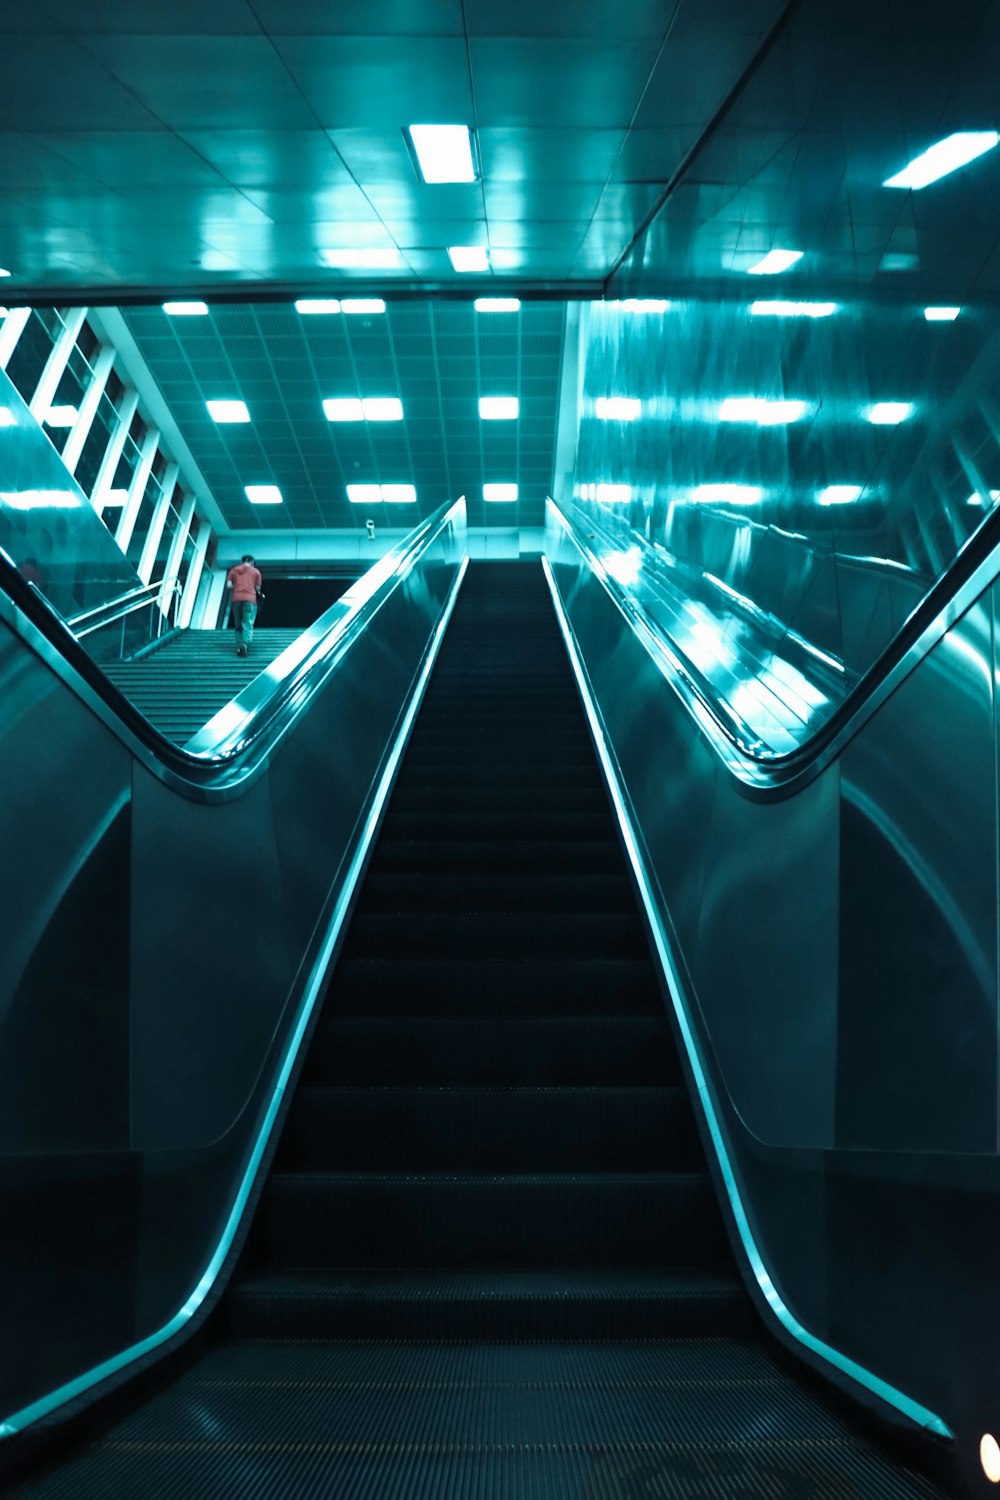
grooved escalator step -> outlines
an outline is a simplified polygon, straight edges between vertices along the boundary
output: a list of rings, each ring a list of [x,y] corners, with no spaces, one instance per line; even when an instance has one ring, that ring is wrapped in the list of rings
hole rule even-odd
[[[267,1182],[262,1204],[262,1231],[271,1267],[343,1265],[500,1266],[535,1267],[700,1265],[719,1268],[727,1265],[728,1249],[707,1173],[490,1175],[486,1174],[275,1173]]]
[[[325,1087],[312,1084],[299,1088],[282,1141],[282,1167],[290,1171],[540,1172],[679,1171],[702,1170],[704,1163],[686,1090],[682,1087],[641,1088]]]
[[[541,874],[483,870],[446,874],[438,867],[431,881],[422,869],[411,873],[384,873],[374,870],[368,876],[365,891],[365,909],[373,913],[480,913],[497,912],[520,913],[590,913],[606,915],[636,912],[636,899],[632,885],[621,869],[617,875],[561,872]]]
[[[441,932],[436,923],[376,913],[363,906],[353,916],[344,949],[344,958],[375,958],[422,959],[511,960],[536,958],[557,960],[564,954],[578,959],[640,959],[648,954],[645,935],[636,911],[625,914],[504,911],[470,912]]]
[[[473,788],[482,796],[491,794],[493,790],[534,786],[567,789],[571,788],[598,789],[607,798],[596,762],[566,766],[560,761],[552,764],[547,760],[535,765],[500,763],[486,770],[481,763],[471,764],[459,761],[449,765],[433,764],[413,765],[407,756],[397,781],[397,794],[400,789],[429,791],[438,788],[457,791]]]
[[[580,786],[546,786],[529,778],[517,785],[463,785],[424,788],[405,782],[398,784],[393,795],[389,819],[410,812],[425,812],[435,816],[442,814],[455,817],[466,811],[484,810],[492,814],[558,811],[574,815],[607,812],[609,805],[605,789],[598,783]]]
[[[330,982],[327,1014],[428,1016],[469,1015],[570,1015],[616,1011],[622,1015],[649,1014],[662,1015],[663,1005],[653,968],[647,958],[597,962],[590,960],[541,958],[503,963],[473,958],[442,963],[439,958],[401,958],[379,957],[352,959],[346,956],[339,961]]]
[[[596,811],[576,812],[551,808],[545,805],[522,812],[516,810],[496,811],[486,807],[451,808],[440,811],[390,811],[386,820],[386,829],[396,839],[494,839],[500,843],[533,837],[572,842],[588,842],[608,836],[613,826],[609,807]]]
[[[419,872],[426,878],[448,877],[460,873],[488,873],[522,876],[544,871],[553,879],[566,873],[608,876],[629,879],[623,863],[621,846],[612,831],[604,840],[561,845],[528,838],[501,844],[493,841],[451,839],[441,842],[395,839],[388,828],[378,842],[371,863],[369,877]]]
[[[560,1340],[719,1337],[753,1332],[754,1319],[749,1299],[737,1278],[689,1268],[567,1269],[544,1271],[363,1269],[349,1267],[326,1270],[306,1269],[247,1277],[236,1286],[229,1305],[229,1328],[237,1338],[343,1338]]]
[[[668,1086],[680,1079],[680,1067],[665,1016],[526,1016],[431,1018],[347,1016],[330,1015],[321,1016],[306,1064],[306,1078],[319,1083],[388,1086],[446,1087],[458,1084],[473,1086]]]

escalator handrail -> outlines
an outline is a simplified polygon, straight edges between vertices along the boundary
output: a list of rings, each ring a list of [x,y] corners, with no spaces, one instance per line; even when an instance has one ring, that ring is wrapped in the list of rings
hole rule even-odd
[[[752,796],[785,795],[811,782],[840,753],[846,743],[859,732],[902,681],[920,664],[951,626],[1000,574],[1000,510],[991,514],[963,546],[943,575],[937,580],[870,668],[858,678],[826,721],[799,746],[789,751],[775,751],[741,733],[741,722],[646,609],[601,564],[578,524],[549,496],[547,507],[676,691],[720,759]]]
[[[156,728],[94,662],[61,616],[0,547],[0,617],[94,708],[154,774],[180,789],[207,791],[228,789],[265,768],[267,752],[299,714],[314,674],[326,676],[326,667],[341,656],[420,557],[449,525],[465,515],[465,497],[444,504],[376,563],[382,570],[373,592],[344,614],[343,597],[303,634],[308,644],[291,670],[279,681],[262,673],[235,701],[241,707],[241,730],[236,743],[195,752],[177,745]]]

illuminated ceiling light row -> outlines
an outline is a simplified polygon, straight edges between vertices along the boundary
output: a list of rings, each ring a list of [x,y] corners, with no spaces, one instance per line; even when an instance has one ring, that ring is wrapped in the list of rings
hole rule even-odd
[[[403,420],[403,407],[399,398],[367,398],[345,397],[323,399],[322,406],[327,420],[332,422],[399,421]],[[519,417],[519,401],[517,397],[505,396],[493,396],[479,398],[479,415],[482,420],[513,420]],[[217,424],[249,423],[250,415],[246,404],[240,400],[210,400],[205,403],[209,414]],[[71,426],[76,414],[76,408],[52,408],[46,418],[50,425]],[[53,413],[71,413],[72,419],[57,422],[52,420]]]
[[[397,398],[352,398],[327,398],[322,402],[324,414],[329,422],[387,421],[399,421],[403,419],[403,410],[401,401]]]
[[[779,274],[788,269],[802,258],[804,252],[800,250],[784,249],[775,249],[771,250],[759,261],[747,268],[747,274],[756,275],[768,275]]]
[[[636,419],[641,413],[641,401],[635,398],[619,397],[606,397],[602,396],[595,399],[595,415],[602,420],[614,420],[630,422]]]
[[[968,164],[1000,143],[1000,134],[994,130],[977,132],[956,132],[934,144],[907,164],[901,171],[883,182],[883,186],[917,191]]]
[[[720,404],[719,419],[726,422],[752,422],[759,426],[788,424],[801,419],[809,409],[806,402],[799,400],[770,400],[762,397],[728,397]]]
[[[750,313],[754,316],[806,317],[817,318],[830,316],[838,310],[838,304],[831,302],[819,302],[776,300],[758,300],[751,304]]]
[[[520,299],[515,298],[498,297],[496,298],[486,297],[475,299],[474,306],[476,311],[482,313],[506,313],[519,311],[521,305]]]
[[[412,484],[394,483],[387,484],[367,483],[359,483],[346,485],[347,498],[351,504],[363,504],[368,505],[381,503],[394,504],[405,504],[416,503],[417,498],[416,489]]]
[[[378,298],[358,298],[356,299],[300,299],[295,302],[295,310],[301,315],[336,315],[342,313],[346,315],[363,315],[384,314],[386,309],[385,300]]]
[[[421,175],[425,184],[470,183],[478,180],[469,128],[465,125],[413,124],[407,128]]]

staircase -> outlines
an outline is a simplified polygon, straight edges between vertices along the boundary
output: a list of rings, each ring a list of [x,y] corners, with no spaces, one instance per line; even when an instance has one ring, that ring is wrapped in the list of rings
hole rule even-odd
[[[162,644],[137,659],[101,664],[107,676],[155,727],[174,742],[183,745],[302,633],[297,629],[255,629],[249,657],[236,657],[233,632],[220,630],[183,630],[170,635]]]
[[[944,1492],[858,1436],[829,1404],[795,1379],[759,1329],[730,1257],[627,869],[541,568],[506,563],[470,565],[335,971],[244,1259],[220,1313],[222,1340],[175,1381],[29,1490],[35,1500],[129,1494],[353,1497],[357,1500],[703,1500],[857,1496],[861,1500],[930,1500]]]

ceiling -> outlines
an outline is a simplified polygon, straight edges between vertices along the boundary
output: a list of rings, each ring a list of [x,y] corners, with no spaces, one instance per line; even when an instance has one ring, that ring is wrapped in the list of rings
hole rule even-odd
[[[452,271],[446,247],[477,243],[491,248],[492,276],[539,289],[597,291],[786,8],[787,0],[580,0],[570,4],[514,0],[276,0],[36,0],[0,9],[0,265],[14,273],[3,286],[6,300],[117,301],[155,291],[330,290],[356,274],[325,268],[324,248],[399,248],[399,268],[373,278],[398,289],[451,290],[475,280]],[[473,184],[429,186],[421,183],[404,141],[404,126],[429,122],[468,123],[474,132],[482,178]]]
[[[514,313],[476,313],[472,302],[420,301],[389,302],[383,315],[302,316],[288,303],[216,305],[206,317],[170,317],[158,306],[125,310],[127,326],[229,528],[282,529],[357,526],[372,513],[386,525],[411,526],[447,500],[466,494],[470,524],[540,525],[552,480],[565,308],[555,301],[524,304]],[[323,399],[342,397],[399,397],[403,421],[329,422],[323,414]],[[418,503],[358,507],[347,500],[347,483],[414,484]],[[520,416],[514,421],[481,421],[477,401],[481,395],[517,396]],[[215,424],[206,411],[207,400],[243,399],[252,417],[248,424]],[[482,485],[489,482],[519,484],[519,503],[483,503]],[[275,483],[282,492],[283,505],[251,506],[243,487]]]

